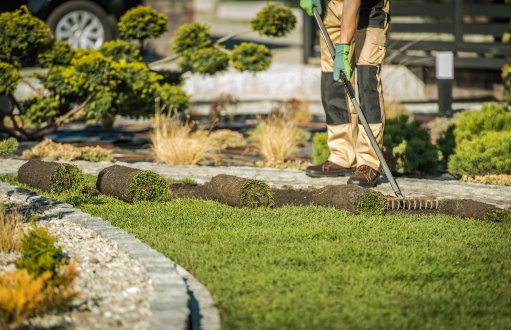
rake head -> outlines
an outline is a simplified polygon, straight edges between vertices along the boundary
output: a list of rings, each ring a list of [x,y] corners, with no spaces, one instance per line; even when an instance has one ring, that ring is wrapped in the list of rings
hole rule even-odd
[[[415,210],[426,210],[424,211],[433,210],[437,210],[439,206],[439,200],[431,198],[423,197],[417,198],[387,198],[387,209],[390,211],[398,211],[402,210],[406,211]]]

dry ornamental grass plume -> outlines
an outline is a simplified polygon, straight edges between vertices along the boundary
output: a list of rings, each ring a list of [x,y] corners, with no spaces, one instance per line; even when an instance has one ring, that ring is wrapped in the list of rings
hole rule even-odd
[[[0,252],[9,253],[14,252],[19,250],[22,236],[21,224],[22,222],[22,215],[18,212],[7,212],[4,210],[4,206],[0,204]]]
[[[30,150],[23,151],[23,157],[27,159],[39,158],[45,160],[54,161],[59,160],[63,161],[84,160],[93,162],[108,161],[113,161],[114,159],[111,150],[104,149],[98,146],[94,147],[77,147],[67,144],[63,144],[54,142],[50,139],[45,139]]]
[[[202,130],[192,131],[192,126],[188,123],[182,124],[173,116],[158,112],[154,117],[153,122],[154,126],[151,138],[157,162],[175,165],[195,165],[203,159],[212,155],[213,147],[209,138],[206,132]]]
[[[300,129],[290,122],[279,116],[270,116],[267,120],[261,121],[258,125],[252,132],[250,138],[256,143],[259,150],[268,163],[273,164],[277,164],[282,163],[292,155],[300,141],[300,137],[303,135]]]

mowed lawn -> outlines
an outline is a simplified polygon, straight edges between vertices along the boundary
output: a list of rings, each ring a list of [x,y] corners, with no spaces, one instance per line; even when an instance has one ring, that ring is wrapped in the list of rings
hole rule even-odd
[[[76,205],[87,212],[103,218],[128,231],[188,269],[209,289],[218,304],[224,329],[443,329],[509,329],[511,325],[511,224],[485,222],[445,216],[359,216],[333,209],[316,207],[287,207],[279,209],[239,209],[209,201],[175,200],[164,203],[145,203],[127,204],[106,196],[90,197],[70,194],[53,197]]]

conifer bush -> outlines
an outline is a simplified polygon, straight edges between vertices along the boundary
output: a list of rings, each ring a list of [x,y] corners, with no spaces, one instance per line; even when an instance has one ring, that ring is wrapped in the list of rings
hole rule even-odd
[[[142,57],[138,48],[133,44],[129,42],[122,40],[112,40],[104,43],[99,47],[99,51],[103,56],[111,58],[115,61],[119,61],[124,60],[128,62],[142,62]]]
[[[5,62],[0,61],[0,79],[2,82],[0,85],[0,94],[10,94],[14,93],[15,89],[21,78],[20,72],[15,66]]]
[[[119,34],[121,39],[129,41],[134,40],[138,40],[141,46],[143,46],[144,40],[152,38],[157,38],[167,30],[167,17],[148,6],[138,6],[127,11],[120,19],[118,25]]]
[[[50,68],[54,66],[66,66],[70,64],[72,60],[75,55],[75,50],[72,49],[67,42],[63,41],[57,41],[46,51],[38,54],[36,62],[40,66],[46,68]]]
[[[257,13],[256,17],[251,21],[251,25],[254,31],[258,31],[261,35],[273,37],[282,37],[286,35],[295,28],[297,20],[289,7],[281,4],[277,4],[267,3],[263,9]]]
[[[230,55],[230,60],[234,68],[240,71],[248,71],[254,73],[267,70],[271,66],[272,54],[271,52],[266,46],[253,43],[244,42],[239,45],[235,47]]]

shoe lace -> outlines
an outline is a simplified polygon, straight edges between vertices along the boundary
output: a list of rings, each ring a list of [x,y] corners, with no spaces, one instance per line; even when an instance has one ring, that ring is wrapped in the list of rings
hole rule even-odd
[[[364,165],[360,165],[362,166],[358,166],[355,171],[356,174],[362,174],[366,180],[367,181],[369,182],[372,181],[377,171],[376,171],[372,168],[370,166]]]

